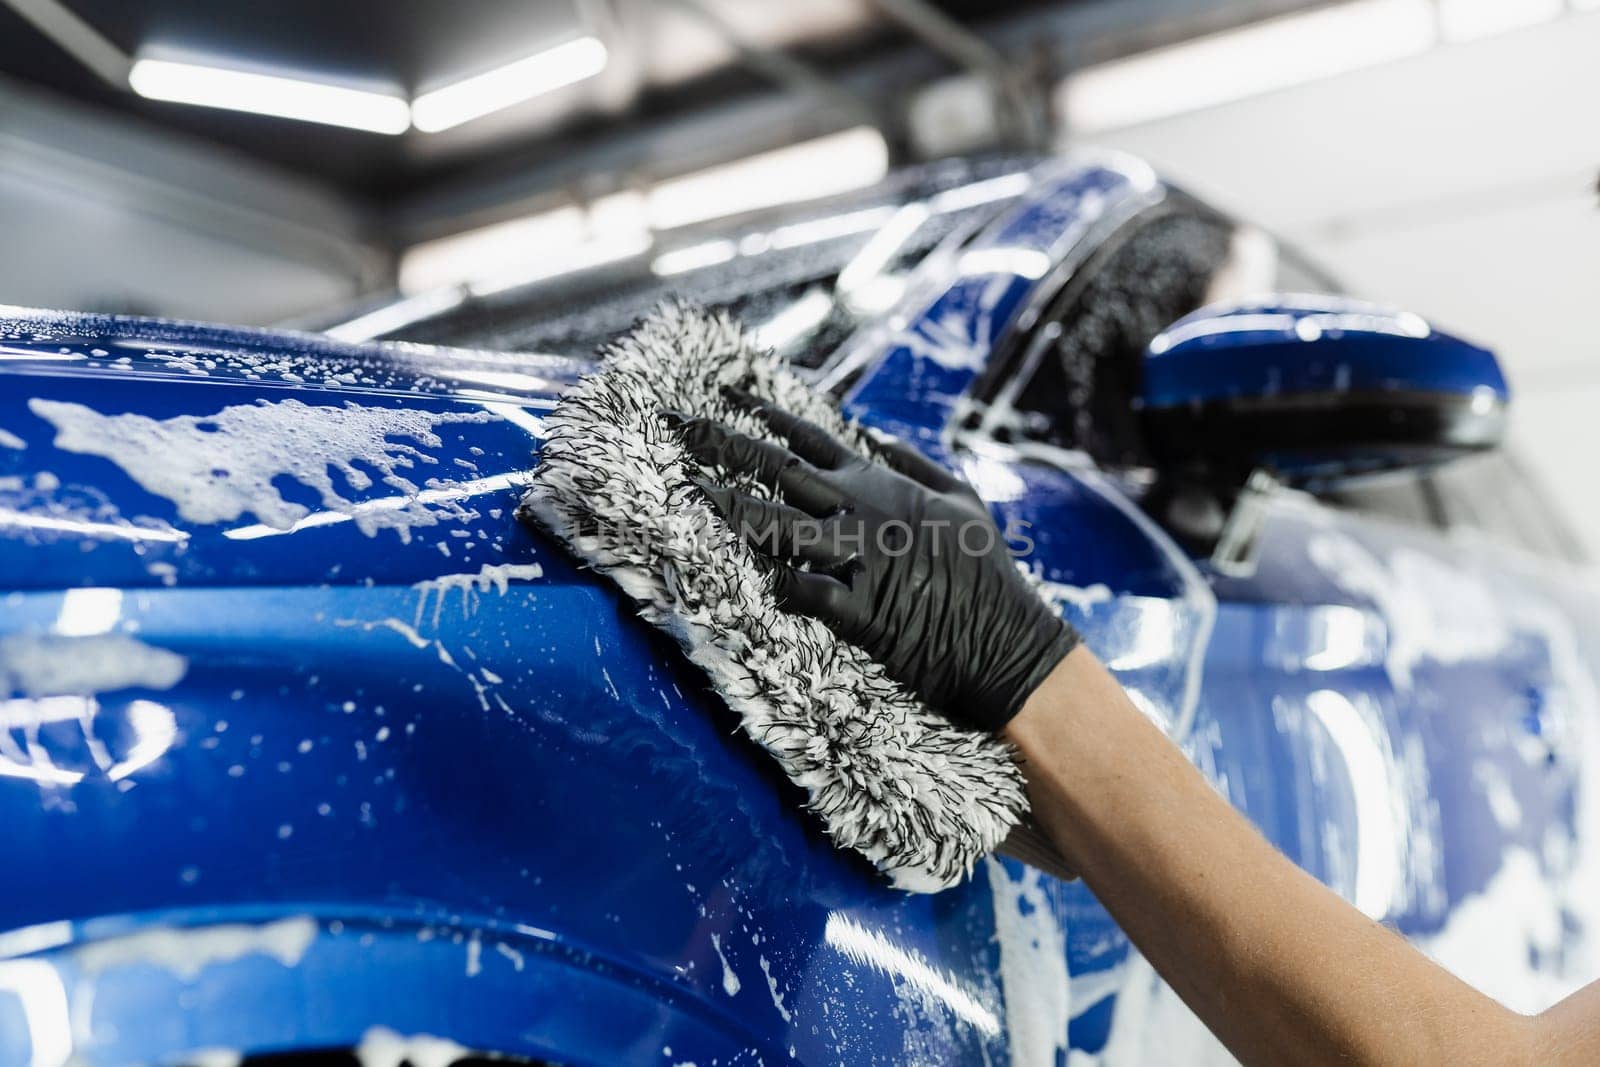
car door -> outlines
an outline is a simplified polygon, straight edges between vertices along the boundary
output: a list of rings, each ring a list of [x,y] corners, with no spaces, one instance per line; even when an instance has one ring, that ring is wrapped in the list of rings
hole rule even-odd
[[[927,302],[840,354],[835,367],[849,369],[858,358],[866,367],[847,379],[846,408],[866,422],[913,441],[962,471],[992,508],[1018,555],[1124,684],[1139,707],[1185,743],[1221,787],[1247,778],[1224,759],[1255,766],[1245,749],[1263,747],[1268,727],[1252,720],[1248,737],[1233,738],[1209,706],[1214,691],[1238,699],[1224,672],[1248,682],[1243,653],[1217,658],[1218,601],[1193,557],[1138,506],[1139,482],[1097,468],[1083,451],[988,428],[974,401],[990,383],[1004,391],[1011,379],[985,380],[1003,358],[1008,326],[1039,315],[1040,281],[1048,268],[1062,285],[1128,220],[1164,200],[1166,193],[1140,169],[1090,168],[1074,171],[969,244]],[[1154,1037],[1187,1050],[1209,1047],[1203,1030],[1149,974],[1113,921],[1080,883],[1068,883],[1011,859],[992,859],[986,866],[1009,1051],[1015,1064],[1051,1064],[1071,1050],[1170,1060],[1146,1045]],[[1261,789],[1240,792],[1241,801],[1258,807],[1277,802],[1282,776],[1269,776]]]
[[[1397,690],[1399,713],[1417,725],[1439,843],[1435,890],[1411,912],[1396,917],[1399,926],[1460,976],[1521,1011],[1538,1011],[1598,974],[1590,949],[1597,920],[1593,890],[1596,724],[1596,589],[1593,573],[1539,491],[1510,455],[1498,451],[1381,485],[1350,487],[1328,497],[1341,513],[1330,527],[1347,531],[1349,564],[1333,576],[1345,589],[1369,600],[1389,619],[1388,669]],[[1312,542],[1311,551],[1329,559],[1329,544]]]
[[[1595,715],[1588,623],[1592,592],[1555,589],[1563,570],[1513,549],[1453,538],[1424,500],[1403,518],[1283,491],[1269,500],[1254,559],[1243,569],[1212,567],[1202,535],[1226,514],[1228,501],[1162,498],[1131,404],[1144,343],[1167,322],[1233,287],[1300,288],[1321,280],[1214,213],[1172,197],[1130,221],[1091,253],[979,392],[966,414],[968,471],[980,488],[1010,481],[1003,506],[1045,529],[1036,567],[1060,589],[1065,609],[1140,705],[1167,727],[1216,786],[1288,856],[1372,916],[1397,928],[1462,976],[1518,1008],[1540,1008],[1585,978],[1576,931],[1585,926],[1579,820]],[[1072,1045],[1119,1062],[1189,1062],[1222,1053],[1080,887],[1057,887],[1052,900],[1068,949]],[[1184,580],[1163,591],[1137,586],[1138,570],[1110,562],[1146,546]],[[1112,533],[1080,501],[1089,493],[1139,520],[1115,550],[1100,543]],[[1362,491],[1396,496],[1392,486]]]

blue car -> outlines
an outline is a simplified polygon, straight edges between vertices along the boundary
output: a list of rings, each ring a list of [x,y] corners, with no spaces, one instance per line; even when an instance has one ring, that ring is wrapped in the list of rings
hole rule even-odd
[[[569,1064],[1188,1064],[1227,1058],[1083,886],[1006,857],[983,860],[966,883],[932,896],[897,892],[861,858],[835,850],[786,780],[668,639],[639,622],[625,598],[515,516],[546,414],[604,343],[670,293],[728,307],[864,422],[909,439],[968,476],[1003,522],[1030,531],[1029,563],[1095,651],[1229,799],[1293,860],[1486,991],[1519,1008],[1538,1008],[1589,978],[1600,893],[1594,841],[1600,598],[1570,540],[1499,442],[1511,397],[1493,356],[1414,315],[1353,301],[1292,251],[1169,186],[1135,159],[1085,156],[940,164],[900,174],[885,188],[725,231],[661,236],[652,253],[522,285],[504,278],[369,307],[317,335],[0,308],[0,1065],[445,1064],[484,1055]]]

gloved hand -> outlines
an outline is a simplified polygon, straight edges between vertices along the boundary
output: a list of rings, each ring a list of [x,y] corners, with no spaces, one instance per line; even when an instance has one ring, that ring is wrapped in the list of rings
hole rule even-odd
[[[700,484],[722,516],[755,548],[775,558],[776,592],[781,607],[817,618],[845,640],[865,650],[928,705],[969,726],[998,732],[1018,713],[1031,693],[1080,640],[1075,630],[1048,607],[1019,573],[1007,544],[977,494],[961,480],[904,444],[893,441],[882,446],[893,469],[865,458],[815,424],[745,396],[790,447],[750,438],[705,419],[666,413],[693,456],[701,462],[751,474],[776,490],[782,501],[768,501],[708,483]],[[789,561],[805,561],[811,570],[798,569]]]

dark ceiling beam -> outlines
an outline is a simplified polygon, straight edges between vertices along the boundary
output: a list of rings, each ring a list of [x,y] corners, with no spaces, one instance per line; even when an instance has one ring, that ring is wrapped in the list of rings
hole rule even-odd
[[[672,5],[695,18],[722,38],[734,52],[739,62],[753,72],[769,79],[779,87],[802,95],[807,94],[828,102],[842,113],[851,114],[861,123],[884,126],[886,117],[869,98],[844,88],[834,80],[788,52],[750,42],[723,18],[699,0],[666,0]]]
[[[1048,100],[1049,88],[1032,84],[1027,67],[1012,62],[979,34],[967,28],[925,0],[870,0],[873,6],[924,44],[987,82],[993,93],[1001,125],[1000,138],[1012,147],[1037,150],[1048,146],[1051,135],[1050,113],[1043,102]]]
[[[130,57],[58,0],[0,0],[79,63],[113,88],[124,91],[128,89],[128,77],[132,64]]]
[[[823,134],[859,121],[859,112],[831,97],[820,100],[809,85],[748,94],[731,101],[670,114],[628,119],[598,130],[576,131],[507,150],[498,160],[432,183],[389,205],[388,228],[397,247],[576,199],[580,200]],[[1043,54],[1051,63],[1028,74],[1042,99],[1041,85],[1078,65],[1326,2],[1313,0],[1097,0],[1087,3],[1048,3],[962,29],[966,43],[947,40],[937,53],[923,43],[882,51],[846,69],[828,73],[828,81],[851,98],[880,101],[878,126],[893,147],[905,143],[904,102],[925,85],[949,74],[949,61],[955,51],[977,62],[979,45],[1021,69]]]
[[[1048,6],[996,19],[983,26],[985,39],[1009,55],[1036,42],[1047,39],[1060,49],[1063,68],[1069,69],[1103,61],[1221,31],[1263,19],[1335,3],[1341,0],[1093,0],[1081,3]]]

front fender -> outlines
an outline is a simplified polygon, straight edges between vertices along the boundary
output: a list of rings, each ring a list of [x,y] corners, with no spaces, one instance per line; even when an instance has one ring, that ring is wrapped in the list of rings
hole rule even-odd
[[[0,963],[0,1016],[21,1015],[0,1029],[0,1062],[57,1067],[77,1048],[75,1063],[100,1065],[173,1064],[219,1056],[322,1050],[408,1047],[419,1053],[414,1062],[445,1062],[479,1049],[544,1061],[602,1064],[655,1061],[669,1048],[686,1056],[733,1062],[757,1050],[734,1012],[708,1004],[672,984],[566,941],[553,932],[466,915],[456,927],[401,921],[390,915],[291,915],[280,918],[213,913],[206,925],[176,926],[145,915],[128,932],[87,939]],[[30,936],[47,941],[68,931],[35,927]],[[786,1058],[782,1050],[766,1048],[768,1058]]]

